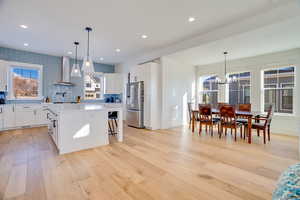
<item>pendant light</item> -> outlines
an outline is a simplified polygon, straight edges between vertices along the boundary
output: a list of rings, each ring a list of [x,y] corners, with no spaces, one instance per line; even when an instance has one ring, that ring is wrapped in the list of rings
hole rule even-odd
[[[87,54],[83,61],[82,70],[83,72],[87,74],[91,74],[95,72],[94,69],[94,67],[92,59],[90,55],[89,48],[89,34],[92,30],[92,28],[88,27],[85,28],[85,29],[88,33],[87,49]]]
[[[71,77],[81,77],[80,67],[79,66],[77,58],[77,51],[79,43],[80,42],[74,42],[75,48],[75,53],[76,51],[75,56],[75,63],[73,65],[71,73]]]
[[[218,79],[216,80],[217,84],[221,85],[225,85],[236,81],[236,77],[235,76],[231,78],[229,77],[227,77],[227,58],[228,52],[224,52],[223,55],[224,53],[224,65],[225,69],[224,70],[224,75],[225,79],[223,82],[220,78],[216,78]]]

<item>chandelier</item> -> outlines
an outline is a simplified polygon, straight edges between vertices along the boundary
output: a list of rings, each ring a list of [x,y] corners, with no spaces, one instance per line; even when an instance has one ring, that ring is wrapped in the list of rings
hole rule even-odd
[[[228,76],[227,75],[227,58],[228,52],[224,52],[224,68],[225,66],[224,74],[224,78],[226,79],[222,80],[218,77],[216,79],[216,83],[220,85],[224,85],[235,82],[237,81],[237,77],[235,76],[232,77]]]

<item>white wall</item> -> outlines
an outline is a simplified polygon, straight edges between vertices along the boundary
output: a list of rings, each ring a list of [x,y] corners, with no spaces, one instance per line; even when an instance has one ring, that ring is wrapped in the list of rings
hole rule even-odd
[[[160,58],[161,65],[160,66],[160,74],[161,92],[161,96],[158,97],[161,98],[155,102],[161,102],[157,105],[161,104],[161,128],[164,129],[180,126],[187,122],[187,102],[191,101],[195,101],[195,67],[191,65],[180,63],[166,56]],[[123,80],[127,80],[127,73],[133,71],[137,69],[137,64],[131,63],[133,64],[125,64],[117,66],[117,72],[123,72],[125,79]],[[126,82],[124,81],[124,91]],[[118,71],[121,67],[123,70]]]
[[[295,92],[296,97],[294,102],[295,112],[293,116],[284,116],[274,115],[272,123],[272,133],[277,133],[291,135],[299,135],[300,133],[300,90],[300,49],[295,49],[282,52],[275,53],[252,57],[229,61],[228,64],[228,73],[234,72],[238,72],[251,71],[251,100],[252,106],[254,111],[261,111],[262,105],[261,76],[261,71],[268,68],[284,66],[292,65],[296,66],[296,88]],[[197,86],[199,86],[198,79],[199,77],[204,75],[215,74],[221,77],[224,77],[224,63],[217,63],[213,64],[198,66],[196,67],[197,73]],[[220,87],[219,92],[219,101],[226,101],[225,89]],[[200,101],[197,99],[198,103]]]
[[[194,96],[195,86],[195,67],[191,65],[186,64],[177,62],[171,59],[166,56],[161,58],[162,74],[162,128],[164,129],[173,127],[180,126],[186,123],[188,116],[187,103],[195,100],[195,94]]]

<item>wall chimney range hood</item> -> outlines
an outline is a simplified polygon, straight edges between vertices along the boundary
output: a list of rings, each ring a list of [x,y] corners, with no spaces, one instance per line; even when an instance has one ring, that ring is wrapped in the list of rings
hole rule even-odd
[[[54,84],[54,85],[67,86],[74,86],[74,84],[70,82],[70,61],[69,57],[64,57],[66,56],[62,57],[61,75],[61,80],[55,83]]]

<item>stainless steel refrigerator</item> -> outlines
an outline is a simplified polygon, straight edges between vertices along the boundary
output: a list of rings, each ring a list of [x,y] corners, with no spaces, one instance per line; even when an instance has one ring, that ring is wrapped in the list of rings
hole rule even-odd
[[[127,86],[127,97],[126,104],[127,110],[126,121],[128,125],[133,127],[140,128],[144,128],[144,85],[143,81],[139,81],[141,82],[136,82],[128,83]]]

